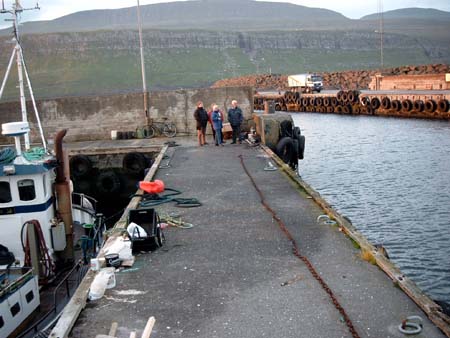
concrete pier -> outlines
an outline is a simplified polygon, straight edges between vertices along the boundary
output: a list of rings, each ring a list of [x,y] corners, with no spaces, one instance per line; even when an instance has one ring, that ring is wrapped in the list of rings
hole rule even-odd
[[[268,156],[259,148],[253,148],[245,144],[220,147],[212,145],[199,147],[191,140],[178,147],[169,148],[166,153],[170,156],[170,168],[156,170],[155,178],[162,179],[167,187],[183,191],[182,197],[196,197],[203,203],[201,207],[185,209],[167,203],[156,208],[161,213],[176,213],[185,221],[195,225],[190,229],[171,227],[165,229],[166,244],[155,252],[137,255],[134,267],[116,272],[117,287],[108,290],[102,299],[88,303],[76,321],[70,337],[94,337],[98,334],[107,334],[112,322],[118,322],[117,337],[127,337],[136,329],[139,337],[150,315],[157,319],[151,337],[306,337],[352,337],[343,317],[324,290],[307,268],[305,264],[294,255],[292,243],[268,211],[261,205],[261,199],[241,165],[240,155],[269,205],[283,222],[297,244],[301,254],[306,256],[333,293],[353,324],[359,337],[405,337],[398,329],[402,320],[411,315],[420,315],[424,321],[423,332],[415,337],[445,337],[414,302],[381,270],[360,258],[360,251],[337,227],[317,222],[317,218],[325,212],[305,191],[300,190],[283,171],[265,171]]]

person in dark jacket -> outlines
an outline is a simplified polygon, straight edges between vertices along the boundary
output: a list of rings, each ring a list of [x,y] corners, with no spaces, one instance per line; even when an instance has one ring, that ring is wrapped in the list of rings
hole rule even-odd
[[[194,113],[194,117],[196,121],[196,127],[198,134],[198,138],[199,146],[202,146],[206,144],[206,128],[208,121],[208,114],[206,110],[204,109],[202,100],[197,103],[197,107]]]
[[[232,144],[236,144],[236,143],[237,138],[240,144],[241,142],[239,138],[241,129],[241,125],[243,121],[243,115],[242,111],[238,106],[238,104],[236,100],[232,100],[232,106],[228,111],[228,121],[229,121],[232,128]]]

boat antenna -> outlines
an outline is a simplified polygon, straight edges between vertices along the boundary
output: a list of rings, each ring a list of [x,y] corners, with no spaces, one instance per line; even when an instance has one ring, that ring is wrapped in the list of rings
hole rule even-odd
[[[144,109],[146,121],[146,125],[149,126],[149,115],[148,108],[149,110],[148,98],[149,94],[147,89],[146,80],[145,68],[144,55],[143,45],[142,34],[142,21],[141,17],[140,4],[139,0],[137,0],[137,13],[138,25],[139,37],[140,49],[141,69],[142,75],[143,89],[143,93]]]
[[[22,47],[20,43],[19,30],[19,14],[26,10],[33,10],[40,9],[38,2],[34,8],[23,8],[20,3],[20,0],[15,0],[11,10],[4,9],[4,0],[2,0],[2,9],[0,13],[10,13],[14,18],[6,21],[13,21],[13,26],[14,36],[13,40],[15,44],[2,84],[0,88],[0,100],[1,98],[15,57],[16,59],[18,73],[20,98],[22,117],[22,122],[28,122],[23,75],[24,73],[26,79],[38,125],[43,146],[47,153],[47,146],[42,127],[30,80],[24,59]],[[24,135],[25,150],[30,150],[30,143],[29,132]]]

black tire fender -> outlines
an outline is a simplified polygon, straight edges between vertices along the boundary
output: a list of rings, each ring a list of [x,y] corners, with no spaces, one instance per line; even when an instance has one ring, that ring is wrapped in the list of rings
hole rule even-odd
[[[88,174],[92,169],[92,163],[88,156],[84,155],[76,155],[72,157],[71,158],[69,162],[70,168],[70,173],[75,177],[82,177]]]
[[[121,187],[121,183],[119,178],[114,171],[110,170],[107,170],[100,172],[96,179],[96,187],[97,189],[100,194],[112,194],[117,193],[120,191]]]
[[[435,101],[431,99],[425,102],[425,111],[430,113],[435,111],[437,107],[437,105]]]
[[[411,100],[407,99],[406,99],[402,101],[402,109],[407,112],[410,112],[412,110],[413,106],[413,104]]]
[[[286,163],[290,163],[292,157],[293,149],[293,139],[290,137],[284,137],[279,140],[279,141],[276,146],[276,154]]]
[[[130,152],[125,155],[122,162],[122,166],[125,171],[130,174],[136,175],[140,175],[144,173],[145,168],[147,167],[148,161],[145,155],[141,153],[137,152]]]
[[[438,103],[438,110],[445,113],[449,111],[450,104],[448,100],[446,99],[441,99]]]
[[[301,135],[298,141],[298,159],[300,159],[300,160],[304,159],[305,141],[305,136]]]
[[[391,100],[387,97],[383,97],[381,103],[382,108],[385,109],[390,109],[391,107]]]
[[[300,127],[296,126],[293,129],[293,139],[295,140],[299,140],[300,135],[301,137],[301,132]]]
[[[380,107],[381,103],[379,99],[380,98],[375,97],[371,99],[371,107],[376,110],[377,109]]]
[[[415,101],[414,102],[413,107],[415,111],[419,112],[423,112],[424,110],[424,102],[421,100],[417,100]]]
[[[291,155],[290,166],[295,169],[297,167],[298,163],[298,156],[299,144],[299,140],[297,139],[293,139],[293,150]]]

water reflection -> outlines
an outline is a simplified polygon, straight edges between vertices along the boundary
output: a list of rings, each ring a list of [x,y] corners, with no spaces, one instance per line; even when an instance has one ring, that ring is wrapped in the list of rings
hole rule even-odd
[[[396,265],[434,299],[450,303],[450,123],[445,121],[434,121],[363,116],[348,116],[325,114],[300,113],[292,115],[296,124],[301,126],[302,133],[306,136],[305,159],[300,162],[300,175],[342,214],[350,218],[353,224],[373,243],[383,244]]]

